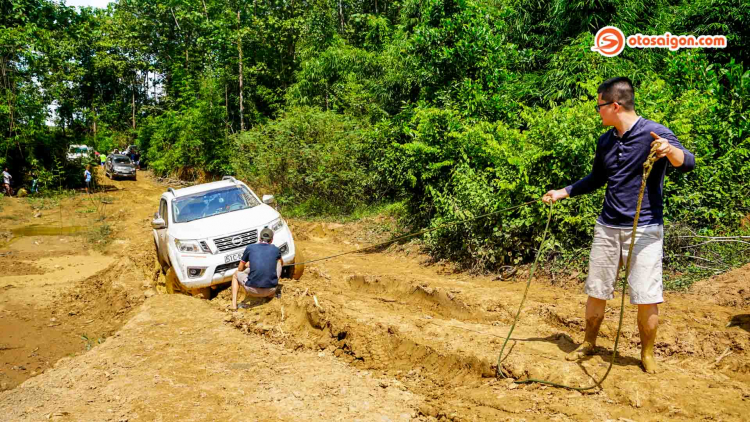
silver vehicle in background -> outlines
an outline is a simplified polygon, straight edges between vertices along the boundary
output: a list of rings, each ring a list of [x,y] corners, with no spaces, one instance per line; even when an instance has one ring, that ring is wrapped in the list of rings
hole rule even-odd
[[[110,154],[107,158],[105,164],[105,172],[106,176],[112,179],[123,178],[131,178],[136,181],[137,174],[136,167],[129,157],[121,154]]]

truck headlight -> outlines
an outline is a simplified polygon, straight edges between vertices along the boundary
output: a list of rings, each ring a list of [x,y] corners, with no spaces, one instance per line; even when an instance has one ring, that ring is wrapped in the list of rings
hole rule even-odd
[[[277,219],[272,221],[269,225],[269,226],[275,233],[284,227],[284,223],[283,219],[279,218]]]
[[[205,253],[201,248],[198,241],[194,240],[183,240],[175,239],[174,241],[177,248],[179,252],[190,253],[204,254]]]

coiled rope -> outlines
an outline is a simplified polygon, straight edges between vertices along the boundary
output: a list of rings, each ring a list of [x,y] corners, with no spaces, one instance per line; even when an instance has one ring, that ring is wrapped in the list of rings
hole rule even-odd
[[[637,226],[641,209],[642,201],[645,190],[646,182],[650,174],[654,163],[657,160],[656,153],[657,144],[651,150],[643,166],[642,180],[638,198],[636,212],[632,230],[624,280],[622,282],[621,306],[618,327],[614,345],[608,368],[603,377],[590,386],[584,387],[578,387],[561,384],[545,380],[533,379],[517,380],[513,383],[520,384],[540,383],[557,387],[581,391],[589,390],[598,387],[605,381],[611,371],[616,357],[623,319],[624,313],[626,287],[628,283],[631,259],[635,241]],[[531,269],[524,293],[519,308],[509,332],[504,342],[498,357],[497,368],[498,377],[507,378],[502,369],[502,358],[504,350],[510,338],[518,320],[525,301],[538,260],[543,248],[552,215],[553,205],[551,202],[549,210],[547,225],[544,232],[534,263]]]

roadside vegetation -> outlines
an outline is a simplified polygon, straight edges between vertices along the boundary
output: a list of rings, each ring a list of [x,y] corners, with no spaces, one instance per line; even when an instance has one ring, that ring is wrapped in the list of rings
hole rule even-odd
[[[596,140],[605,131],[594,109],[597,84],[612,76],[628,76],[636,83],[636,112],[669,127],[697,157],[696,171],[684,175],[670,170],[665,181],[667,285],[683,289],[693,280],[749,261],[748,244],[735,241],[701,243],[701,239],[676,236],[739,236],[750,232],[750,165],[748,106],[750,95],[750,40],[746,29],[750,19],[750,4],[740,0],[531,3],[512,0],[485,2],[447,0],[280,2],[189,0],[176,4],[159,0],[129,0],[110,4],[109,9],[69,8],[47,0],[11,0],[0,5],[0,55],[3,71],[0,113],[2,163],[21,176],[36,168],[45,185],[79,186],[83,169],[60,161],[69,144],[87,144],[102,152],[135,143],[143,151],[142,161],[158,175],[203,180],[233,173],[263,193],[274,193],[289,215],[345,219],[393,204],[404,232],[487,213],[538,198],[549,189],[566,186],[589,172]],[[467,270],[490,271],[527,262],[534,255],[549,208],[535,205],[429,233],[424,242],[435,259],[450,259]],[[603,191],[555,205],[552,227],[553,245],[544,258],[551,274],[578,272],[585,267],[592,228],[604,197]],[[610,59],[590,51],[597,29],[612,24],[628,34],[725,34],[727,49],[627,49]]]

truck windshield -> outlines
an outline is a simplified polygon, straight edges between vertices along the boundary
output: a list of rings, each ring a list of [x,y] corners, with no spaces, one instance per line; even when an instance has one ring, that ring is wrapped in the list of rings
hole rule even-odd
[[[113,160],[115,164],[131,164],[131,160],[128,158],[116,158]]]
[[[233,186],[200,193],[175,199],[172,204],[174,219],[174,223],[180,223],[192,221],[212,216],[254,207],[260,204],[258,200],[252,195],[248,189],[243,186]]]

